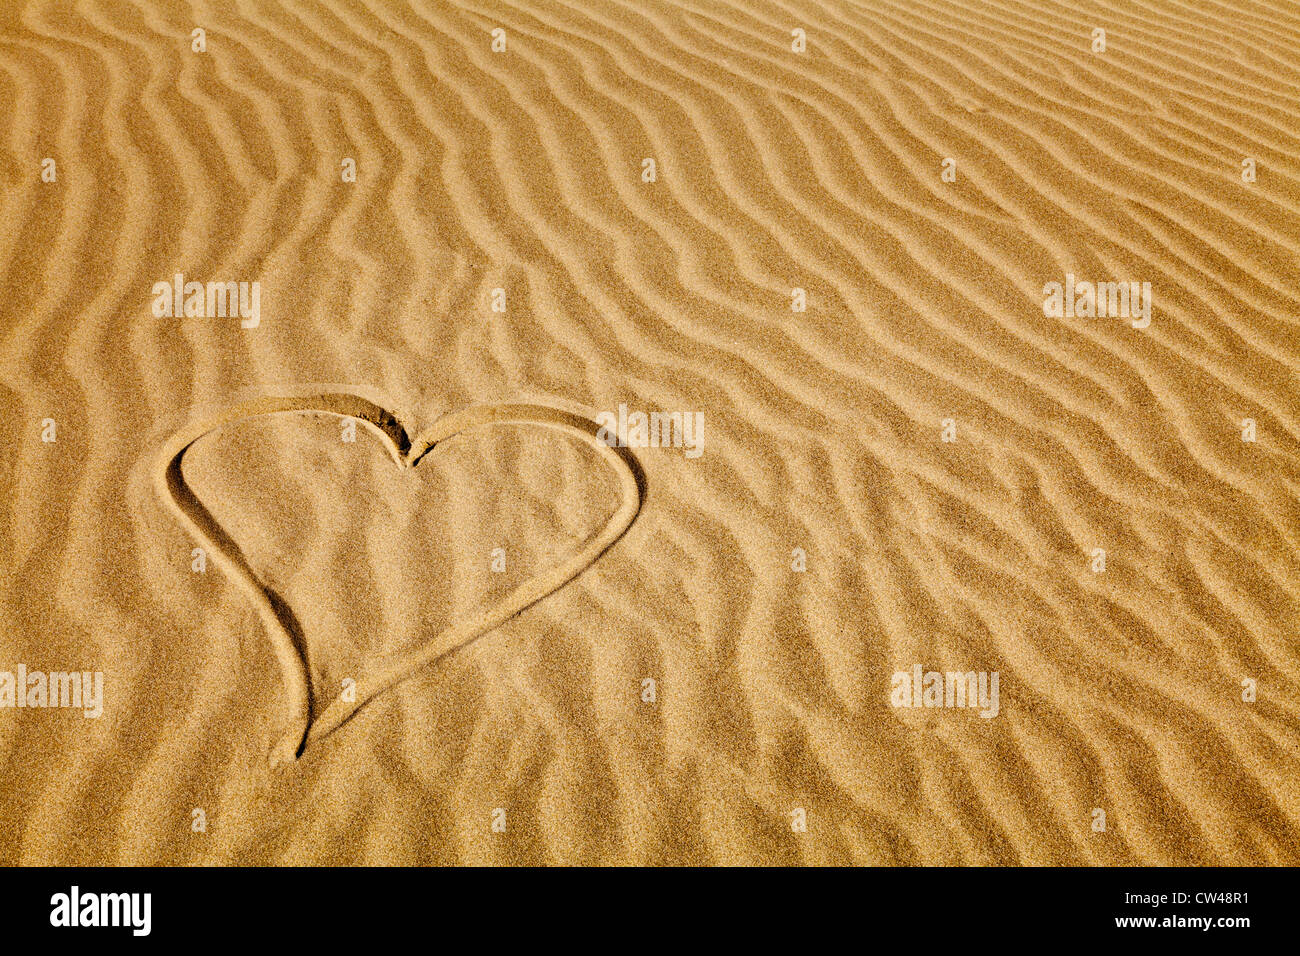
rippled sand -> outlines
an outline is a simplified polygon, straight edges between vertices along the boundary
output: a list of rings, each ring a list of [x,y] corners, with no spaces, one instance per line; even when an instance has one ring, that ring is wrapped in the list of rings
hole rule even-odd
[[[1300,864],[1300,15],[1289,4],[733,0],[267,3],[14,0],[0,18],[0,670],[103,672],[103,712],[0,707],[0,863],[479,863]],[[410,433],[481,403],[536,403],[590,417],[619,410],[703,413],[702,448],[633,448],[641,509],[622,538],[566,586],[388,690],[282,770],[267,763],[290,704],[282,667],[256,603],[216,561],[196,571],[195,541],[157,490],[153,468],[173,436],[239,402],[328,382],[381,406]],[[374,431],[331,416],[295,413],[237,421],[193,444],[180,475],[298,635],[316,716],[351,678],[473,615],[576,552],[620,507],[618,480],[581,441],[527,424],[477,429],[443,442],[415,468],[397,468]],[[1090,281],[1150,282],[1153,321],[1044,315],[1044,286],[1069,274]],[[891,678],[914,669],[999,674],[999,712],[891,706]],[[155,282],[259,282],[257,327],[233,317],[155,316]]]

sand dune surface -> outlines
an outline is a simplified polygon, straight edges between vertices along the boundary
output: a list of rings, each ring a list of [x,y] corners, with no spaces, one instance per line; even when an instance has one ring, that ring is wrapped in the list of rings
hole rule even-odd
[[[148,0],[11,0],[0,12],[0,856],[4,864],[1300,864],[1300,12],[1281,2],[918,0],[320,0],[280,3]],[[504,406],[552,409],[576,428],[512,419],[450,435],[412,468],[397,446],[452,416]],[[166,491],[158,456],[213,415],[327,384],[343,405],[234,416],[190,443]],[[99,715],[16,685],[22,673],[102,675]],[[330,703],[441,636],[452,643],[355,709]],[[971,675],[966,707],[926,675]],[[203,513],[217,539],[205,540],[185,516]]]

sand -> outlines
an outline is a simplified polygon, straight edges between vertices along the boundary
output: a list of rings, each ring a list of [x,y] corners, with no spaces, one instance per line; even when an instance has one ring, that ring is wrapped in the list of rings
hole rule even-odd
[[[1300,14],[1284,3],[680,0],[195,2],[8,0],[0,14],[0,864],[1300,864],[1300,125]],[[901,696],[916,672],[997,677],[996,709]],[[68,705],[28,688],[68,673],[102,676],[101,714]],[[1086,294],[1053,311],[1046,288],[1132,289],[1131,311],[1090,316]],[[666,442],[640,442],[639,415],[677,413]],[[212,309],[207,283],[247,307]],[[414,466],[409,444],[444,437]]]

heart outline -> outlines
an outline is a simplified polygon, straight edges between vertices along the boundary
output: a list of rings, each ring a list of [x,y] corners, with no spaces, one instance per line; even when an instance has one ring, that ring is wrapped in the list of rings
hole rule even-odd
[[[256,605],[275,652],[288,695],[286,728],[268,755],[272,769],[294,764],[310,745],[323,739],[384,691],[414,675],[425,666],[481,637],[573,580],[596,561],[629,528],[641,505],[640,475],[629,453],[598,438],[598,422],[561,408],[529,403],[501,403],[473,406],[441,417],[412,437],[394,414],[373,402],[349,392],[312,390],[264,396],[242,402],[179,430],[164,445],[156,460],[153,474],[155,490],[193,539],[197,540]],[[412,468],[440,442],[475,428],[493,425],[538,425],[564,432],[595,448],[619,478],[621,503],[602,528],[566,559],[530,577],[465,622],[449,625],[420,645],[389,656],[391,663],[356,680],[356,701],[345,702],[340,694],[313,721],[310,711],[310,681],[306,662],[268,588],[261,583],[237,546],[185,482],[181,469],[185,454],[199,439],[232,425],[262,417],[295,413],[323,414],[358,420],[376,433],[399,468]]]

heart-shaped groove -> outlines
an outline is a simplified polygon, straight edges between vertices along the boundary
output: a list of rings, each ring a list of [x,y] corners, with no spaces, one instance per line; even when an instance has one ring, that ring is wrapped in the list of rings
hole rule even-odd
[[[285,682],[288,700],[285,730],[269,754],[273,768],[294,763],[313,742],[322,740],[380,693],[413,675],[421,667],[489,632],[544,597],[561,588],[597,560],[630,526],[640,507],[640,491],[635,471],[624,450],[610,446],[598,437],[598,423],[568,411],[537,404],[499,404],[476,406],[446,415],[418,435],[410,436],[394,414],[363,398],[344,392],[317,392],[263,397],[237,404],[176,434],[165,444],[154,469],[155,490],[185,528],[252,599],[267,630]],[[521,583],[501,599],[470,618],[443,629],[420,646],[390,655],[381,666],[356,680],[354,701],[335,698],[313,722],[311,718],[308,667],[269,591],[258,580],[241,552],[185,483],[181,468],[185,453],[201,438],[230,425],[259,417],[287,413],[315,413],[355,419],[375,431],[399,467],[412,468],[439,442],[476,427],[488,425],[540,425],[574,436],[594,448],[619,477],[621,504],[604,526],[567,559]]]

